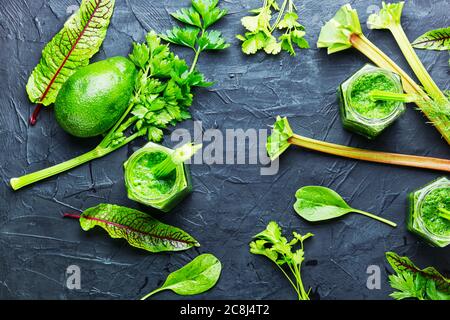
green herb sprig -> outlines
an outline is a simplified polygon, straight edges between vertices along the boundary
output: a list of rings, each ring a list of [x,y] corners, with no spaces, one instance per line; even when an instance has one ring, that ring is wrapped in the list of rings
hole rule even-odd
[[[306,291],[301,278],[301,266],[304,260],[304,241],[314,235],[310,233],[303,235],[293,232],[293,238],[290,242],[284,237],[282,236],[281,229],[277,223],[272,220],[267,226],[265,230],[254,236],[254,241],[250,243],[250,252],[254,254],[265,256],[275,263],[276,265],[286,277],[296,292],[299,300],[310,300],[309,296],[310,290]],[[295,249],[298,244],[299,248]]]
[[[179,295],[188,296],[202,293],[214,287],[220,277],[222,267],[220,262],[213,254],[202,254],[181,268],[169,274],[166,280],[162,286],[141,298],[142,301],[157,293],[164,290],[170,290]]]
[[[248,32],[243,35],[236,35],[237,39],[243,41],[242,46],[242,50],[246,55],[255,54],[258,50],[263,50],[268,54],[276,55],[284,50],[295,56],[296,54],[294,45],[301,49],[309,48],[309,44],[305,38],[305,27],[298,22],[299,18],[293,0],[284,0],[280,8],[276,0],[264,0],[262,7],[249,11],[256,15],[243,17],[240,22]],[[277,38],[273,33],[278,29],[282,34]],[[277,13],[275,21],[271,23],[273,11]]]

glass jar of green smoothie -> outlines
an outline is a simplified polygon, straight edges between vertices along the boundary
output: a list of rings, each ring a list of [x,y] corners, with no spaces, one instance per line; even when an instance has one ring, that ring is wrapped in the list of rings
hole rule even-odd
[[[444,247],[450,244],[450,180],[445,177],[443,177],[434,181],[420,189],[413,192],[409,195],[410,201],[410,210],[408,220],[408,230],[419,235],[429,242],[432,246]]]
[[[127,190],[130,199],[166,212],[170,211],[175,206],[192,191],[192,185],[188,165],[184,163],[185,158],[175,161],[176,151],[160,145],[151,142],[131,155],[131,157],[124,163],[125,175],[125,183]]]
[[[398,93],[403,93],[401,78],[396,74],[390,71],[369,64],[367,64],[339,86],[340,113],[343,126],[347,129],[363,136],[369,139],[373,139],[394,122],[405,110],[404,102],[394,101],[375,100],[370,97],[371,92],[376,91]]]

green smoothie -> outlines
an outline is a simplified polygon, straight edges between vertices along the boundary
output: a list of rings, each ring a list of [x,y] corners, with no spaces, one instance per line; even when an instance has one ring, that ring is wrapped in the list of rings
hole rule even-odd
[[[388,117],[397,107],[398,103],[394,101],[390,101],[374,100],[369,97],[369,93],[373,90],[377,90],[398,93],[398,86],[390,77],[383,73],[379,72],[373,72],[360,75],[358,78],[354,79],[350,89],[349,95],[351,103],[351,107],[363,117],[371,119],[382,119]]]
[[[128,179],[130,187],[135,191],[133,192],[145,198],[158,198],[170,192],[175,183],[176,177],[176,169],[167,176],[158,178],[153,175],[152,169],[155,165],[163,161],[168,155],[165,153],[158,151],[150,152],[142,153],[134,162],[133,170],[130,171]]]

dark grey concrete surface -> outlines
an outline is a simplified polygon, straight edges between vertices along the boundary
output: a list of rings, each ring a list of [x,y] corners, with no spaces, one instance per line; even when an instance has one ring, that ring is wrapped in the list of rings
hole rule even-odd
[[[42,112],[36,126],[29,127],[27,120],[34,107],[27,98],[25,86],[30,73],[38,62],[43,47],[62,26],[76,0],[0,0],[0,6],[0,296],[5,299],[136,299],[161,284],[167,274],[203,252],[214,253],[223,262],[223,273],[216,288],[194,299],[295,299],[295,294],[280,272],[266,258],[249,254],[247,242],[271,220],[277,220],[286,231],[314,232],[316,237],[306,243],[306,262],[302,273],[305,285],[312,288],[315,299],[388,299],[387,266],[383,254],[390,250],[409,256],[421,266],[432,265],[449,275],[450,249],[432,248],[406,230],[407,193],[442,175],[438,172],[385,166],[342,159],[293,148],[284,154],[280,163],[280,172],[274,176],[260,176],[258,165],[192,165],[194,192],[171,213],[157,216],[165,222],[183,228],[199,240],[202,246],[182,253],[151,254],[130,247],[124,241],[110,239],[101,228],[84,233],[76,221],[62,219],[62,212],[74,212],[105,202],[145,209],[126,197],[121,164],[145,142],[140,140],[110,155],[14,193],[8,185],[9,179],[71,158],[94,147],[99,139],[81,140],[69,136],[57,125],[50,108]],[[235,34],[243,32],[239,20],[260,1],[227,0],[220,3],[231,13],[217,25],[232,45],[226,52],[201,56],[198,68],[217,83],[212,88],[197,90],[192,110],[193,118],[202,121],[204,129],[251,128],[267,128],[277,115],[289,116],[294,130],[307,136],[341,144],[378,150],[450,158],[449,147],[420,113],[410,106],[405,115],[375,141],[371,142],[343,130],[338,113],[336,91],[337,85],[368,60],[353,49],[330,56],[315,47],[320,28],[346,0],[331,1],[297,0],[300,18],[307,28],[307,38],[314,47],[292,57],[284,53],[275,57],[260,54],[249,57],[242,54]],[[141,41],[148,30],[164,31],[175,23],[167,14],[189,1],[117,0],[112,22],[102,48],[93,61],[116,55],[127,55],[132,41]],[[355,215],[313,226],[299,218],[292,209],[295,191],[304,185],[323,185],[335,189],[353,205],[398,222],[396,230],[366,217]],[[407,2],[402,23],[411,40],[430,29],[448,26],[448,0],[416,0]],[[410,71],[391,35],[383,31],[368,31],[365,25],[370,1],[350,1],[358,10],[367,36],[404,68]],[[448,53],[419,51],[419,55],[435,80],[443,88],[449,88]],[[66,289],[66,267],[77,264],[81,269],[81,290]],[[381,290],[368,290],[366,269],[370,264],[381,267]],[[153,299],[176,299],[181,298],[170,292],[162,292]],[[173,46],[178,54],[190,61],[192,53]],[[193,130],[192,121],[177,126]],[[171,145],[167,135],[164,144]]]

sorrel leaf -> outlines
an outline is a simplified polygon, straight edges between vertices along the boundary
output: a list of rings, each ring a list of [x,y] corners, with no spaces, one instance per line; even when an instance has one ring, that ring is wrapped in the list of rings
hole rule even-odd
[[[445,27],[447,28],[442,28],[429,31],[424,34],[416,39],[412,44],[414,48],[419,49],[435,50],[442,51],[450,50],[450,27]]]
[[[149,215],[134,209],[110,204],[100,204],[84,211],[80,217],[80,224],[83,230],[87,231],[98,225],[106,230],[112,238],[124,238],[131,245],[151,252],[174,251],[179,251],[188,249],[194,246],[199,246],[199,243],[191,236],[181,229],[165,224],[153,218]]]
[[[79,68],[89,64],[89,59],[97,52],[105,37],[107,30],[113,11],[115,0],[83,0],[79,10],[70,17],[66,22],[63,27],[43,49],[42,56],[40,61],[33,71],[28,81],[26,88],[29,98],[34,103],[39,103],[47,106],[54,102],[61,87],[68,78]]]
[[[297,200],[294,205],[294,209],[300,216],[308,221],[314,222],[327,220],[336,218],[347,214],[353,212],[365,215],[394,227],[396,226],[396,224],[367,212],[350,207],[339,194],[329,188],[318,186],[305,186],[296,191],[296,196]]]
[[[450,300],[450,279],[446,278],[433,267],[428,267],[424,269],[420,269],[407,257],[401,257],[393,252],[386,252],[386,258],[396,274],[389,276],[389,281],[392,287],[398,291],[392,293],[391,296],[396,299],[413,298],[428,300]]]
[[[221,263],[213,254],[202,254],[181,268],[171,273],[161,287],[144,296],[141,300],[143,300],[160,291],[167,290],[171,290],[177,294],[182,295],[193,295],[202,293],[212,288],[217,282],[221,273]]]

